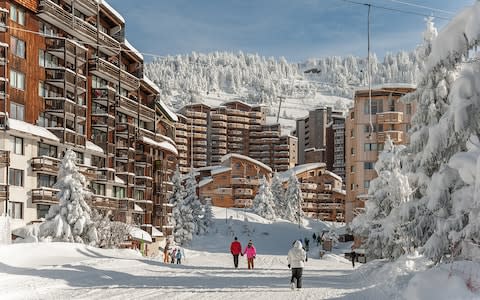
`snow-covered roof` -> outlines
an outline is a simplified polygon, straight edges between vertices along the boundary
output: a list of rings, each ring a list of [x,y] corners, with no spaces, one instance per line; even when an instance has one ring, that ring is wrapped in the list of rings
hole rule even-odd
[[[144,74],[142,80],[148,85],[154,89],[155,89],[155,90],[159,95],[161,92],[158,86],[150,79]]]
[[[166,141],[161,142],[157,142],[147,137],[143,136],[142,135],[141,140],[144,142],[149,144],[160,148],[168,151],[175,154],[176,155],[178,155],[178,152],[175,146],[170,143]]]
[[[161,100],[159,100],[156,102],[160,108],[167,116],[170,120],[174,122],[178,122],[178,118],[176,114],[170,110],[166,104]]]
[[[217,168],[211,170],[211,174],[214,175],[222,173],[229,171],[231,171],[231,168],[229,167],[218,166]]]
[[[106,0],[96,0],[102,5],[117,18],[123,23],[125,23],[125,20],[121,14],[110,5],[108,3]]]
[[[162,237],[165,235],[160,231],[154,226],[152,226],[152,237]]]
[[[89,150],[97,152],[104,154],[105,153],[103,149],[97,145],[92,142],[87,140],[86,143],[86,148]]]
[[[9,118],[8,123],[9,129],[19,131],[26,134],[29,134],[35,137],[44,138],[59,142],[60,141],[58,137],[56,136],[51,132],[45,128],[38,126],[22,121],[14,119]]]
[[[230,101],[226,101],[221,104],[221,106],[224,106],[228,104],[237,103],[244,105],[251,108],[252,106],[252,105],[240,100],[228,100]]]
[[[135,203],[134,206],[134,211],[139,212],[144,212],[144,211],[139,205]]]
[[[199,188],[200,187],[202,187],[212,182],[213,182],[213,178],[211,177],[207,177],[203,179],[198,183]]]
[[[407,88],[416,89],[416,85],[415,84],[403,83],[383,83],[385,84],[380,84],[372,85],[371,87],[372,91],[377,90],[387,90],[399,88]],[[356,92],[354,93],[364,91],[362,92],[369,91],[369,87],[367,86],[365,87],[358,87],[353,90]]]
[[[4,47],[8,48],[9,46],[9,44],[1,42],[0,41],[0,46],[3,47]],[[1,12],[1,8],[0,10]]]
[[[222,163],[232,158],[236,158],[245,160],[255,164],[269,171],[270,172],[272,172],[272,170],[270,167],[259,161],[244,155],[239,154],[235,153],[231,153],[224,155],[221,159],[221,161]]]
[[[131,53],[133,53],[139,58],[143,61],[144,58],[142,54],[131,44],[129,42],[126,38],[124,43],[127,48],[133,52]]]
[[[149,233],[137,227],[130,227],[129,233],[132,238],[133,239],[152,243],[152,238]]]
[[[338,175],[330,171],[326,170],[327,171],[323,172],[335,178],[340,181],[342,181],[342,178]]]
[[[281,182],[286,182],[290,178],[292,174],[298,175],[298,174],[306,172],[319,168],[326,168],[326,164],[324,163],[307,163],[309,164],[304,164],[295,166],[295,167],[283,172],[278,174],[278,176]]]
[[[126,184],[124,183],[126,182],[117,176],[115,176],[114,182],[118,184],[122,184],[122,185]]]

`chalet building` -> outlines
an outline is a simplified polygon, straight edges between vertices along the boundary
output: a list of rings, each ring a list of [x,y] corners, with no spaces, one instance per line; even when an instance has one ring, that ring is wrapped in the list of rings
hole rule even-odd
[[[231,153],[222,157],[220,165],[211,166],[195,169],[195,175],[199,184],[198,193],[203,203],[209,198],[214,206],[227,207],[248,208],[252,206],[252,201],[256,194],[263,178],[270,180],[272,172],[270,167],[249,157],[239,154]]]
[[[260,161],[275,170],[284,171],[294,166],[297,160],[297,138],[292,136],[282,136],[279,124],[267,125],[264,108],[260,106],[252,106],[239,100],[224,103],[218,107],[210,107],[204,104],[191,104],[184,107],[180,110],[178,115],[179,121],[176,126],[177,135],[176,140],[177,144],[182,146],[179,150],[179,162],[180,172],[187,173],[192,163],[194,168],[199,168],[209,165],[219,165],[223,156],[229,153],[233,153],[248,156]]]
[[[330,107],[323,107],[310,111],[307,117],[297,119],[294,134],[298,140],[298,165],[310,163],[321,162],[326,163],[327,170],[331,171],[345,179],[345,117],[343,112],[335,111]]]
[[[125,22],[122,16],[105,1],[81,0],[47,0],[31,1],[7,0],[0,3],[0,99],[1,154],[0,214],[7,209],[19,224],[32,222],[44,217],[50,205],[56,204],[54,185],[62,153],[69,148],[76,151],[80,169],[86,176],[94,195],[91,202],[94,207],[111,210],[115,219],[139,226],[150,234],[171,234],[171,209],[167,200],[172,188],[170,179],[176,167],[177,153],[175,146],[175,124],[177,117],[159,99],[160,90],[143,74],[143,56],[125,39]]]
[[[326,169],[326,163],[311,163],[296,166],[285,172],[279,174],[279,177],[286,189],[290,178],[294,173],[300,183],[304,203],[302,209],[307,217],[313,218],[325,221],[329,221],[344,222],[345,214],[345,190],[343,190],[343,181],[341,177]]]
[[[349,111],[346,121],[345,129],[346,135],[346,188],[347,194],[345,219],[348,224],[358,214],[363,212],[371,180],[377,177],[374,165],[378,158],[379,152],[383,150],[385,139],[389,135],[395,144],[408,144],[409,140],[408,135],[411,120],[415,110],[415,104],[404,104],[400,99],[404,95],[414,91],[415,86],[404,84],[385,84],[372,88],[372,100],[370,105],[368,88],[356,89],[354,97],[354,107]]]

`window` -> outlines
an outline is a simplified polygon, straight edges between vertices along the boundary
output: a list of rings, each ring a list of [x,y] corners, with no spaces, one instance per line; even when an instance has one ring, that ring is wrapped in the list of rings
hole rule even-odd
[[[40,22],[39,27],[39,32],[45,35],[51,36],[55,36],[57,35],[56,30],[53,26],[46,24],[42,22]]]
[[[135,199],[138,200],[142,200],[146,199],[144,197],[144,191],[142,190],[136,190],[135,193]]]
[[[25,58],[26,57],[25,52],[26,48],[25,45],[25,41],[24,41],[13,36],[11,36],[11,50],[14,55],[21,58]]]
[[[355,172],[355,166],[351,166],[350,168],[350,172],[353,172],[351,173]]]
[[[389,111],[394,112],[395,110],[395,101],[390,95],[390,98],[388,100]]]
[[[353,148],[351,148],[351,154],[354,155],[355,153],[355,149]]]
[[[125,188],[121,187],[114,187],[114,197],[119,198],[125,198]]]
[[[372,133],[378,132],[382,132],[384,131],[383,126],[383,124],[372,124],[373,126],[373,131]],[[369,133],[372,129],[372,126],[369,124],[368,124],[364,126],[364,131],[365,133]]]
[[[10,216],[14,219],[23,219],[23,203],[19,202],[10,202],[12,201],[8,202],[8,209],[10,213]]]
[[[10,4],[10,19],[16,22],[21,25],[25,25],[25,12],[23,9],[12,4]]]
[[[11,69],[10,72],[10,81],[11,87],[21,90],[24,90],[25,88],[25,74],[15,70]]]
[[[48,127],[48,120],[45,116],[45,113],[43,112],[41,113],[40,113],[37,121],[37,125],[43,127]]]
[[[354,131],[353,128],[350,132],[351,137],[354,137]]]
[[[91,155],[91,162],[92,166],[95,166],[99,168],[104,168],[105,166],[105,158],[100,157]]]
[[[379,143],[378,145],[377,143],[377,150],[379,151],[383,151],[384,149],[384,144],[383,143]]]
[[[44,67],[58,67],[59,63],[58,61],[58,57],[55,56],[50,53],[46,53],[45,50],[41,49],[39,49],[39,66]]]
[[[52,175],[42,174],[38,174],[37,177],[37,186],[38,188],[45,187],[51,188],[56,182],[56,176]]]
[[[19,104],[14,102],[11,102],[10,105],[10,117],[14,119],[21,120],[23,121],[24,119],[24,105]]]
[[[106,194],[106,189],[104,184],[94,183],[92,183],[92,188],[94,192],[94,194],[98,195],[102,195],[105,196]]]
[[[46,94],[45,85],[43,81],[39,81],[38,92],[39,90],[39,95],[40,97],[44,97],[48,96]]]
[[[372,162],[364,162],[364,169],[366,170],[370,170],[374,168],[374,163]]]
[[[76,162],[78,164],[83,164],[84,162],[84,154],[80,152],[75,151],[77,157]]]
[[[350,184],[350,188],[353,192],[354,188],[354,184],[352,184],[354,183]]]
[[[406,103],[406,108],[405,108],[406,110],[406,114],[411,115],[412,113],[412,107],[410,103],[408,103],[407,105]]]
[[[39,49],[39,66],[44,67],[45,67],[45,50],[41,49]]]
[[[50,206],[48,205],[41,204],[37,204],[37,219],[45,218],[49,210]]]
[[[370,181],[369,180],[365,180],[364,183],[364,188],[368,189],[370,185]]]
[[[364,146],[364,151],[377,151],[377,144],[371,143],[365,143]]]
[[[371,106],[372,114],[376,114],[382,112],[383,110],[383,100],[381,99],[371,100]],[[365,114],[369,114],[370,108],[370,101],[366,100],[364,103],[364,112]]]
[[[24,155],[24,143],[23,138],[15,137],[13,137],[13,153],[16,154],[20,155]]]
[[[23,187],[24,181],[23,177],[24,171],[22,170],[11,168],[9,170],[9,184],[13,186],[19,186]]]

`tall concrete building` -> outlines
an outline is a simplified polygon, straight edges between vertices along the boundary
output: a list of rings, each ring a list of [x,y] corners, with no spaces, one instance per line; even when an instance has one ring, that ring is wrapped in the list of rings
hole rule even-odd
[[[355,215],[363,212],[371,180],[377,177],[374,165],[378,158],[378,153],[383,150],[385,139],[388,134],[395,144],[407,144],[409,140],[407,132],[410,128],[410,122],[416,107],[412,104],[406,104],[399,100],[404,95],[413,91],[415,87],[411,85],[387,84],[379,86],[375,86],[372,90],[372,100],[370,105],[368,88],[355,90],[354,106],[348,113],[346,124],[346,183],[346,209],[345,216],[346,222],[351,222]]]
[[[183,107],[179,112],[179,121],[176,126],[177,132],[177,137],[176,141],[179,146],[179,164],[181,172],[188,172],[190,164],[190,153],[193,153],[193,168],[199,168],[209,165],[219,165],[223,156],[227,154],[237,154],[251,157],[280,172],[295,166],[297,159],[297,137],[281,135],[281,129],[279,124],[266,124],[265,109],[261,106],[253,106],[241,101],[228,101],[217,107],[210,107],[204,104],[193,104]],[[193,139],[190,130],[193,122]],[[188,157],[188,161],[183,161],[184,157]],[[193,141],[193,147],[190,146]]]
[[[327,170],[331,171],[344,178],[345,174],[344,165],[344,159],[345,155],[344,148],[344,124],[345,120],[344,113],[339,111],[333,111],[331,107],[323,107],[310,111],[308,116],[304,118],[300,118],[296,120],[296,129],[294,134],[298,139],[298,164],[322,162],[326,163]]]
[[[1,165],[0,214],[7,210],[14,219],[15,227],[43,218],[50,206],[59,202],[55,196],[58,191],[53,188],[62,154],[68,148],[76,151],[80,170],[86,175],[93,193],[91,205],[100,209],[112,211],[114,218],[137,226],[154,235],[160,231],[167,235],[171,233],[171,209],[167,200],[172,188],[170,179],[176,164],[177,154],[174,141],[176,116],[159,99],[160,90],[143,73],[143,57],[125,38],[125,19],[106,2],[87,0],[55,0],[27,1],[13,0],[0,2],[0,89]]]

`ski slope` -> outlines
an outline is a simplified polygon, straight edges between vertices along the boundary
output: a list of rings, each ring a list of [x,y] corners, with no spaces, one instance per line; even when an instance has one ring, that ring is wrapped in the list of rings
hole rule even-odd
[[[258,216],[241,210],[214,208],[215,228],[209,235],[194,238],[191,246],[185,249],[185,259],[182,265],[164,264],[162,257],[149,259],[132,250],[110,250],[94,248],[78,244],[58,243],[29,243],[0,246],[0,299],[204,299],[401,299],[413,275],[427,268],[428,262],[420,257],[403,258],[394,264],[378,261],[352,268],[351,262],[343,258],[342,253],[349,250],[350,244],[340,244],[332,253],[328,253],[320,260],[318,247],[311,247],[309,259],[304,270],[304,289],[291,291],[289,287],[290,271],[287,267],[286,254],[294,239],[303,238],[319,231],[330,228],[329,224],[308,219],[300,226],[284,221],[270,222]],[[258,252],[254,270],[247,270],[245,257],[240,258],[240,268],[235,271],[229,249],[229,245],[232,239],[231,234],[237,235],[243,246],[252,238]],[[454,299],[442,297],[438,287],[447,286],[453,282],[455,295],[465,296],[457,299],[474,299],[455,277],[436,276],[437,294],[435,299]],[[411,299],[430,299],[414,295],[423,295],[418,291],[429,287],[428,277],[417,280],[421,287],[409,287]],[[250,237],[245,233],[251,231]]]

